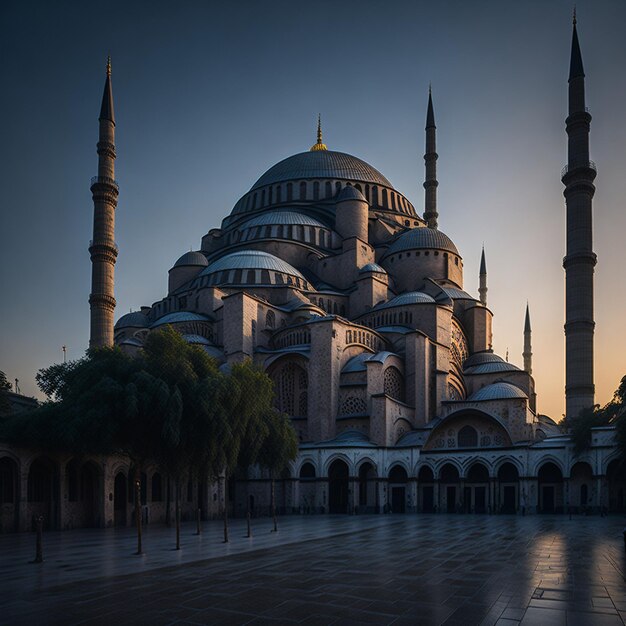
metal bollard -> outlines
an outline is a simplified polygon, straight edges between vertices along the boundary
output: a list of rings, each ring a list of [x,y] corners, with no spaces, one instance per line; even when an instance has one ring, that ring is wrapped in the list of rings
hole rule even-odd
[[[201,533],[201,510],[202,509],[198,508],[196,517],[197,525],[196,535],[200,535]]]
[[[42,535],[43,527],[43,516],[38,516],[35,518],[36,526],[36,554],[35,559],[30,563],[43,563]]]

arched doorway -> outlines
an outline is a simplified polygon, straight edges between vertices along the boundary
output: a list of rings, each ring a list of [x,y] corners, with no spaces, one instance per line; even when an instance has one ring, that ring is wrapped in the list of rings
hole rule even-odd
[[[90,461],[82,465],[80,476],[80,499],[84,508],[84,527],[101,527],[100,506],[100,482],[99,477],[100,473],[96,465]]]
[[[440,509],[448,513],[453,513],[457,511],[458,505],[458,500],[460,496],[459,491],[459,473],[457,468],[450,463],[446,463],[440,470],[439,478],[441,487],[440,497],[441,501]]]
[[[468,472],[464,487],[463,500],[463,510],[467,513],[487,513],[489,501],[488,495],[489,489],[489,476],[488,469],[481,463],[474,463],[470,468]]]
[[[349,471],[347,464],[344,461],[337,459],[331,465],[329,469],[329,513],[348,513]]]
[[[555,513],[562,512],[564,504],[563,493],[563,476],[559,467],[554,462],[546,462],[540,468],[538,474],[539,496],[539,509],[541,513]]]
[[[27,488],[27,497],[29,505],[29,514],[33,522],[33,528],[35,517],[43,516],[43,526],[48,529],[57,527],[59,481],[58,476],[58,468],[51,460],[44,458],[37,458],[31,465],[29,469]]]
[[[300,467],[299,478],[299,486],[300,508],[302,513],[307,514],[315,512],[316,490],[316,473],[314,465],[310,462],[306,462]]]
[[[505,514],[514,514],[517,510],[517,505],[519,498],[519,473],[515,465],[510,462],[504,462],[498,470],[498,504],[499,512]]]
[[[594,504],[591,500],[591,496],[593,483],[593,472],[591,466],[586,462],[577,462],[572,468],[570,472],[569,491],[569,503],[570,507],[573,512],[584,513],[588,512]]]
[[[607,468],[608,498],[609,511],[623,513],[626,509],[626,467],[618,458],[609,463]]]
[[[370,462],[363,462],[359,469],[359,513],[377,513],[378,509],[377,476],[376,471]]]
[[[430,513],[434,512],[434,477],[432,469],[426,465],[420,468],[418,475],[418,501],[419,511],[425,513]]]
[[[114,487],[114,522],[115,526],[125,526],[127,519],[127,513],[126,509],[127,505],[127,479],[124,473],[121,471],[115,476]]]
[[[18,531],[18,508],[16,505],[18,501],[18,467],[16,461],[9,457],[4,457],[0,459],[0,532],[11,530]]]
[[[393,513],[405,513],[406,509],[406,484],[408,480],[408,476],[406,470],[401,465],[396,465],[391,468],[389,475],[388,484],[389,491],[388,495],[390,507]]]

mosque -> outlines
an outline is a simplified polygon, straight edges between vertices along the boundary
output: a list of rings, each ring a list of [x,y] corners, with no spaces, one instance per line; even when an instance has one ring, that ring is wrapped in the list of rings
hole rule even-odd
[[[109,63],[101,109],[98,174],[92,181],[94,228],[90,251],[92,263],[91,346],[117,345],[132,355],[138,352],[150,331],[170,325],[225,366],[248,358],[263,367],[275,383],[276,407],[290,415],[301,445],[297,459],[279,481],[279,508],[285,513],[517,513],[622,510],[625,503],[612,427],[594,428],[591,448],[575,457],[570,439],[550,417],[538,414],[532,368],[531,323],[528,308],[524,328],[523,370],[493,352],[491,311],[488,305],[487,268],[483,249],[477,298],[465,289],[463,259],[455,243],[438,228],[436,127],[433,100],[429,92],[426,120],[424,206],[423,214],[374,167],[354,156],[326,148],[319,122],[316,143],[308,150],[286,158],[264,172],[217,227],[202,235],[199,249],[182,254],[169,271],[168,293],[153,304],[114,320],[115,214],[118,196],[115,174],[115,120]],[[585,106],[583,63],[574,20],[569,78],[568,163],[561,173],[567,208],[566,295],[566,409],[568,417],[594,404],[593,365],[593,275],[596,257],[592,249],[592,202],[596,169],[589,156],[590,115]],[[93,481],[99,525],[126,520],[127,462],[104,460]],[[229,505],[235,515],[247,508],[264,513],[269,505],[269,479],[255,472],[232,480]],[[213,515],[223,505],[214,485],[189,486],[189,502]],[[145,475],[144,501],[148,507],[163,500],[161,478],[155,488],[156,467]],[[20,464],[24,492],[31,493],[29,468]],[[65,459],[53,470],[63,478]],[[153,519],[164,513],[155,504]]]

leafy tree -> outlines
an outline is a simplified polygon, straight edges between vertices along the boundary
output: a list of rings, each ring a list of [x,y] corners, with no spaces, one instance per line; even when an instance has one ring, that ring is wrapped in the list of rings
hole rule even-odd
[[[6,376],[4,372],[0,370],[0,415],[2,415],[10,412],[11,408],[9,399],[8,394],[11,390],[11,385],[8,381]]]
[[[264,415],[268,430],[268,435],[265,439],[259,455],[259,464],[269,472],[271,481],[271,505],[273,521],[273,531],[277,532],[277,524],[275,494],[275,479],[287,466],[289,462],[296,458],[298,449],[298,438],[289,418],[290,417],[273,409]]]

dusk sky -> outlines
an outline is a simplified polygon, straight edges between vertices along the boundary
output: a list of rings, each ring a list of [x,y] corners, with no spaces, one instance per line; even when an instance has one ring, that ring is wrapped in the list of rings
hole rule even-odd
[[[440,228],[454,240],[464,259],[465,289],[477,297],[480,246],[485,245],[488,273],[488,303],[494,314],[494,351],[522,366],[524,307],[530,302],[538,411],[559,420],[564,410],[564,279],[565,211],[560,172],[567,159],[565,126],[572,4],[566,0],[508,1],[397,1],[65,2],[2,1],[0,11],[2,153],[0,252],[0,368],[29,395],[37,395],[36,370],[62,360],[62,344],[71,360],[83,355],[88,343],[91,264],[87,250],[94,218],[89,179],[97,173],[98,116],[108,54],[112,56],[117,148],[116,175],[120,187],[115,236],[120,249],[116,270],[116,317],[166,296],[168,269],[184,251],[199,248],[201,236],[219,223],[263,172],[285,157],[308,149],[314,143],[317,114],[321,113],[327,148],[353,154],[375,166],[423,212],[424,132],[428,85],[432,82],[437,127]],[[598,166],[594,212],[596,355],[596,402],[606,404],[626,370],[626,243],[626,3],[622,0],[577,2],[578,24],[591,115],[590,155]]]

